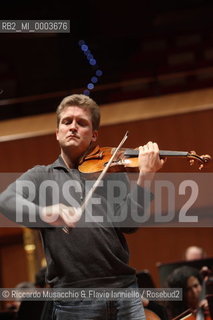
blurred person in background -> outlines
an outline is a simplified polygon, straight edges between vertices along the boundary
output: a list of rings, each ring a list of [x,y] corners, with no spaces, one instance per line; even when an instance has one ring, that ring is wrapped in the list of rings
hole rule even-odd
[[[206,258],[206,254],[203,248],[196,246],[189,246],[185,251],[184,257],[186,261],[188,261],[202,259]]]
[[[205,319],[205,316],[208,312],[208,303],[206,299],[204,299],[203,286],[203,280],[199,270],[192,267],[186,266],[182,266],[182,267],[175,269],[169,276],[167,280],[168,286],[170,288],[181,288],[183,296],[181,301],[169,301],[167,305],[167,309],[169,320],[181,314],[189,309],[194,316],[196,320],[201,320]]]

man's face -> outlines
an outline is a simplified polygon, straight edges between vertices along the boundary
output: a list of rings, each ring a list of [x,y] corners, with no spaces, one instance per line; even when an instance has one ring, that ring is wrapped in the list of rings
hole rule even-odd
[[[91,112],[87,109],[83,109],[77,106],[70,106],[65,108],[62,112],[60,116],[60,120],[59,125],[56,131],[56,136],[62,149],[66,148],[73,152],[74,155],[80,155],[85,152],[88,148],[91,142],[96,142],[98,134],[97,130],[93,130],[92,125]]]
[[[186,295],[187,303],[188,307],[195,309],[197,308],[201,297],[202,287],[200,284],[199,280],[196,277],[192,276],[187,280],[187,288]]]

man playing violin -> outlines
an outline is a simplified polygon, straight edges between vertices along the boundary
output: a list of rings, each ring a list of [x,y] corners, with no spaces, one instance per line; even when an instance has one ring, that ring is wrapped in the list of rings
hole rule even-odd
[[[105,194],[114,188],[105,188],[105,182],[108,182],[108,177],[104,177],[103,187],[97,188],[92,205],[83,213],[79,210],[87,193],[86,185],[88,177],[79,171],[78,167],[84,156],[93,150],[97,144],[100,115],[100,110],[96,103],[90,97],[75,94],[64,98],[57,109],[57,122],[56,137],[62,150],[60,156],[53,164],[46,166],[37,166],[26,172],[14,183],[9,186],[0,196],[0,206],[1,212],[11,219],[30,227],[39,227],[42,236],[48,265],[47,281],[51,287],[58,288],[137,288],[135,270],[128,265],[128,249],[124,234],[137,230],[129,225],[116,225],[109,219],[105,225],[105,220],[100,218],[109,214],[110,201]],[[52,318],[56,320],[67,319],[132,319],[145,319],[144,313],[140,298],[127,300],[122,299],[103,301],[91,298],[90,300],[55,301]],[[145,181],[153,179],[156,172],[163,166],[164,160],[160,159],[158,145],[149,141],[146,145],[139,147],[139,156],[138,160],[139,172],[135,187],[130,189],[125,173],[112,174],[113,187],[119,178],[125,185],[126,194],[116,206],[116,217],[125,213],[129,216],[134,211],[139,211],[143,213],[145,209],[144,196],[150,193],[146,186]],[[92,219],[87,223],[87,213]]]

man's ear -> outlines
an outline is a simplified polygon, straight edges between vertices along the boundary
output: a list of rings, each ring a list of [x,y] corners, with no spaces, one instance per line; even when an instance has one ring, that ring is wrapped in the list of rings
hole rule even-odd
[[[98,137],[98,130],[93,130],[92,141],[92,142],[96,142]]]
[[[56,139],[59,140],[58,137],[58,133],[59,131],[57,127],[56,130]]]

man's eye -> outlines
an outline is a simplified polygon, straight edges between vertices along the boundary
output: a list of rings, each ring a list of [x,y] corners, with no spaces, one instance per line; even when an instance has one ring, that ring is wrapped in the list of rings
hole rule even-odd
[[[83,121],[78,121],[78,124],[81,126],[86,126],[87,124],[87,122]]]

